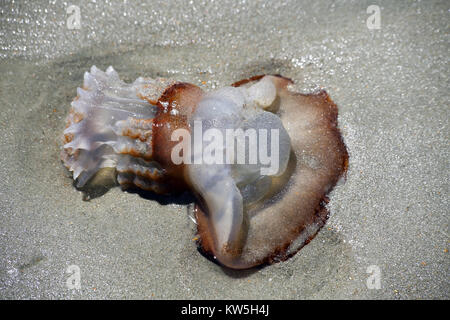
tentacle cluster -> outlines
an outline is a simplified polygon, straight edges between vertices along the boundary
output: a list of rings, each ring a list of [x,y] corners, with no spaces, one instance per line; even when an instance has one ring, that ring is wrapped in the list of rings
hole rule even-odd
[[[72,103],[66,122],[63,139],[64,146],[61,154],[63,162],[68,169],[73,172],[73,176],[77,181],[77,187],[83,187],[87,182],[99,169],[107,167],[117,168],[117,182],[125,186],[134,185],[143,189],[163,192],[165,188],[161,180],[164,175],[164,171],[153,159],[152,140],[153,120],[158,108],[148,102],[158,98],[164,91],[167,85],[173,81],[162,79],[139,78],[131,84],[121,81],[116,71],[111,66],[104,72],[93,66],[90,71],[85,73],[83,87],[77,89],[77,96]]]

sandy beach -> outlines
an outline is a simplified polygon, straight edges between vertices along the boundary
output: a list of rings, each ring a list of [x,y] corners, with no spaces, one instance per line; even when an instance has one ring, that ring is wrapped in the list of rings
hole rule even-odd
[[[80,1],[72,2],[79,10],[79,24],[73,25],[74,13],[64,2],[42,1],[2,1],[0,23],[0,299],[412,299],[450,299],[449,275],[449,96],[450,3],[446,1],[378,1],[379,25],[366,10],[374,1],[216,1]],[[74,187],[70,173],[63,167],[59,157],[64,120],[84,74],[93,64],[104,71],[111,64],[128,83],[139,76],[175,78],[211,90],[257,74],[281,74],[295,81],[294,90],[305,93],[325,89],[339,108],[339,126],[350,155],[348,178],[330,193],[330,219],[315,239],[289,260],[259,269],[236,271],[225,269],[203,257],[197,250],[194,239],[196,228],[188,214],[193,198],[187,194],[176,197],[161,197],[148,194],[125,192],[118,188],[99,190],[88,199]],[[80,289],[67,288],[68,266],[80,268]],[[376,268],[379,272],[380,289],[366,284]]]

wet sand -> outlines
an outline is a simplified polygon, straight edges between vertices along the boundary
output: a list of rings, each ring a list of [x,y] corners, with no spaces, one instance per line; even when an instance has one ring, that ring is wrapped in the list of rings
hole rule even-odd
[[[62,2],[54,4],[44,1],[23,1],[19,4],[2,4],[0,20],[0,258],[0,299],[85,299],[108,298],[169,299],[338,299],[396,299],[449,298],[448,214],[449,202],[449,68],[449,1],[380,1],[381,19],[380,30],[369,30],[366,24],[369,1],[337,1],[334,5],[324,1],[290,1],[272,2],[228,1],[198,3],[163,1],[140,4],[117,2],[94,3],[79,0],[81,29],[68,30],[66,8]],[[127,82],[139,76],[163,76],[191,82],[209,90],[256,74],[278,73],[296,80],[295,90],[305,93],[324,88],[339,107],[339,125],[350,154],[347,182],[339,184],[331,194],[330,219],[314,240],[288,261],[249,271],[233,271],[222,268],[203,257],[196,249],[194,225],[187,213],[191,197],[158,197],[148,194],[124,192],[117,188],[100,190],[85,202],[59,159],[60,139],[69,105],[82,81],[83,75],[93,64],[104,70],[111,64]],[[66,268],[71,265],[80,266],[81,290],[68,289]],[[374,265],[381,271],[381,289],[369,289],[367,268]]]

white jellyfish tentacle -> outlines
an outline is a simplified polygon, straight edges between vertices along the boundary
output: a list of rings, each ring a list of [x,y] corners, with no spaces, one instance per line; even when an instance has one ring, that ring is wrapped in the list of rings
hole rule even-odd
[[[133,170],[137,164],[154,170],[154,165],[150,162],[152,129],[151,120],[155,116],[156,108],[140,96],[144,90],[158,93],[162,90],[156,86],[159,80],[147,78],[138,78],[134,83],[128,84],[120,80],[116,71],[111,66],[104,72],[94,66],[84,74],[83,88],[77,88],[78,97],[71,103],[72,109],[67,120],[67,127],[64,131],[65,141],[62,157],[69,170],[73,172],[73,176],[77,181],[77,187],[83,187],[91,177],[101,169],[106,167],[121,168],[125,171]],[[130,151],[140,155],[143,159],[129,156]],[[119,170],[119,179],[125,179]]]
[[[191,165],[190,173],[190,177],[193,182],[193,186],[205,201],[217,239],[217,245],[220,249],[236,243],[240,235],[243,222],[243,203],[241,194],[230,174],[229,170],[226,166],[214,165],[208,165],[206,168],[202,165]]]

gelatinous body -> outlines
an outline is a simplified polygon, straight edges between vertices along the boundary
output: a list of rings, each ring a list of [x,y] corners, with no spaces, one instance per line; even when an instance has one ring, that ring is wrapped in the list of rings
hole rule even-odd
[[[167,79],[139,78],[130,85],[120,80],[117,73],[110,66],[105,73],[92,66],[91,72],[85,74],[84,85],[73,102],[66,122],[62,160],[77,181],[77,186],[81,187],[102,168],[116,168],[118,183],[125,187],[130,185],[160,193],[191,190],[198,200],[195,212],[197,218],[200,250],[227,267],[241,269],[282,260],[292,255],[316,234],[327,218],[327,212],[324,206],[327,194],[346,170],[348,156],[337,126],[337,108],[325,92],[312,95],[303,95],[290,92],[287,87],[291,81],[280,76],[259,76],[207,93],[196,86]]]

